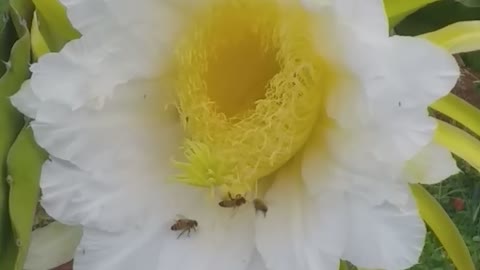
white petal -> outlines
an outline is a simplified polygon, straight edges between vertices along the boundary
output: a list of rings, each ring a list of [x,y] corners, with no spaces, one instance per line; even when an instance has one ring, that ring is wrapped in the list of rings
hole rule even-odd
[[[420,255],[423,248],[426,232],[425,226],[418,213],[414,200],[411,195],[406,183],[400,191],[404,194],[408,194],[408,200],[406,204],[393,204],[385,201],[382,205],[373,205],[363,198],[351,193],[348,198],[350,218],[349,222],[348,241],[343,258],[360,267],[387,269],[391,270],[404,269],[408,268],[417,263]],[[371,193],[380,192],[374,187],[372,187]]]
[[[37,114],[37,119],[31,123],[37,143],[52,155],[71,162],[83,170],[92,171],[96,169],[101,171],[110,170],[127,166],[133,170],[133,167],[142,166],[141,171],[157,167],[161,164],[170,165],[170,160],[176,153],[183,137],[178,116],[174,108],[164,109],[165,105],[172,101],[169,93],[160,91],[156,82],[142,82],[131,82],[122,86],[111,100],[107,102],[102,110],[84,108],[72,111],[63,106],[50,104],[51,106],[42,108]],[[140,172],[134,172],[140,176]]]
[[[191,269],[206,270],[222,270],[226,269],[237,270],[247,269],[248,265],[255,250],[254,237],[254,210],[250,207],[244,206],[234,211],[233,210],[219,207],[216,201],[210,201],[203,204],[200,200],[190,214],[186,213],[187,217],[193,217],[199,224],[197,232],[193,233],[189,239],[177,239],[177,233],[167,232],[163,239],[163,246],[158,250],[159,258],[158,270],[168,269],[175,270]]]
[[[435,184],[444,180],[450,176],[460,172],[459,168],[457,167],[456,163],[451,154],[448,150],[432,141],[431,143],[422,149],[412,160],[408,161],[405,170],[406,176],[410,182],[414,183],[431,184]]]
[[[108,11],[107,13],[105,2],[101,0],[59,0],[66,8],[68,17],[73,26],[83,34],[93,31],[94,27],[104,26],[109,25],[111,28],[114,24],[113,20],[109,20]]]
[[[158,248],[162,242],[160,237],[161,226],[151,227],[139,229],[121,233],[110,233],[98,230],[85,228],[81,242],[77,249],[74,260],[73,270],[120,270],[143,269],[156,269],[158,257]]]
[[[266,267],[264,262],[261,256],[258,252],[259,251],[255,251],[251,258],[251,260],[246,270],[268,270]]]
[[[58,222],[54,222],[44,227],[36,230],[32,232],[31,240],[28,252],[24,266],[24,270],[48,270],[65,263],[72,259],[76,248],[80,241],[82,234],[82,229],[79,227],[73,227],[64,225]]]
[[[395,36],[388,39],[384,46],[377,48],[377,55],[381,60],[376,67],[378,71],[376,77],[372,77],[369,82],[365,81],[368,94],[371,99],[372,113],[384,113],[380,116],[388,117],[392,114],[403,111],[399,108],[410,109],[424,109],[440,98],[448,94],[454,87],[459,77],[459,68],[454,58],[445,50],[432,44],[425,40],[419,38]]]
[[[41,202],[48,214],[63,223],[75,225],[80,224],[86,227],[91,227],[109,231],[119,231],[142,223],[145,217],[156,216],[159,222],[164,221],[177,214],[175,211],[180,211],[189,207],[199,198],[197,192],[185,186],[168,181],[168,170],[163,171],[161,166],[156,170],[149,170],[142,173],[131,168],[119,168],[115,171],[104,173],[98,173],[94,175],[81,170],[66,162],[53,158],[52,162],[47,160],[43,167],[40,182],[42,190],[42,198]],[[185,198],[179,200],[180,196]]]
[[[38,110],[42,106],[41,101],[33,92],[31,86],[31,81],[27,79],[22,85],[21,89],[14,95],[10,99],[12,104],[19,109],[22,113],[31,118],[35,118]]]
[[[385,177],[391,178],[402,169],[404,162],[411,159],[417,153],[426,145],[430,142],[436,125],[434,120],[425,115],[418,113],[411,117],[408,115],[403,118],[399,118],[380,124],[369,125],[362,128],[351,128],[347,129],[332,125],[325,128],[325,148],[334,160],[350,170],[362,174],[378,178]],[[382,166],[382,170],[377,169]]]
[[[388,36],[388,22],[384,8],[383,1],[381,0],[368,0],[364,1],[350,0],[336,0],[332,1],[335,8],[336,14],[342,22],[347,23],[369,35]]]
[[[115,87],[132,79],[157,77],[164,75],[165,68],[169,65],[173,52],[174,42],[186,16],[181,7],[162,1],[149,0],[136,2],[132,5],[130,1],[115,2],[99,0],[63,0],[73,24],[82,31],[82,37],[66,44],[60,52],[47,54],[31,67],[32,73],[32,91],[43,101],[54,101],[59,104],[68,105],[74,109],[102,102],[113,94]]]
[[[31,66],[32,75],[31,82],[32,90],[41,101],[51,101],[70,106],[73,110],[103,100],[112,95],[115,87],[133,78],[152,72],[151,65],[146,65],[145,58],[151,57],[148,50],[134,51],[127,43],[124,37],[112,33],[110,39],[99,41],[98,35],[87,35],[66,44],[64,48],[58,53],[50,53],[41,57],[38,62]],[[109,34],[101,33],[107,38]]]
[[[197,208],[193,207],[190,213],[185,213],[186,217],[197,220],[198,224],[197,231],[192,231],[189,236],[185,234],[177,239],[178,232],[173,231],[169,228],[174,222],[174,215],[169,223],[162,223],[152,222],[148,219],[144,220],[142,227],[121,233],[110,233],[89,229],[85,230],[84,237],[77,251],[74,263],[74,270],[120,270],[143,269],[161,270],[165,269],[176,270],[187,269],[210,270],[222,270],[226,269],[239,270],[246,269],[254,253],[253,236],[253,211],[239,211],[232,217],[231,209],[221,209],[216,204],[212,204],[206,209],[204,204],[199,201]]]
[[[256,241],[258,249],[268,269],[282,270],[299,269],[338,269],[339,258],[343,250],[344,241],[342,241],[346,226],[346,218],[341,206],[339,211],[331,205],[341,201],[342,196],[335,196],[315,199],[308,196],[301,182],[300,167],[296,164],[287,166],[279,171],[274,183],[267,193],[265,201],[269,208],[266,217],[259,215],[257,219]]]
[[[370,38],[361,35],[361,33],[345,29],[348,35],[338,36],[345,40],[344,44],[336,53],[342,55],[339,60],[343,62],[342,84],[337,85],[329,94],[327,105],[328,115],[338,121],[342,127],[350,128],[372,124],[384,123],[388,121],[395,123],[397,118],[415,123],[416,117],[419,113],[426,116],[426,108],[435,101],[448,93],[454,86],[459,76],[459,68],[453,57],[446,51],[431,44],[427,41],[417,38],[408,37]],[[353,107],[354,114],[350,113]]]

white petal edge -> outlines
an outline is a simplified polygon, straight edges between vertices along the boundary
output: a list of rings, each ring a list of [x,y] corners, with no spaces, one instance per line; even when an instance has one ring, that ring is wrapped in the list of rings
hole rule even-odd
[[[24,265],[24,270],[48,270],[65,263],[71,260],[80,241],[82,234],[82,228],[77,226],[70,226],[64,225],[58,222],[54,222],[44,227],[36,230],[32,232],[31,241]]]
[[[440,182],[452,175],[459,173],[460,171],[456,164],[456,162],[450,151],[434,142],[432,142],[425,147],[411,160],[407,162],[405,169],[406,178],[412,183],[431,184],[435,184]]]
[[[82,241],[77,250],[74,262],[74,270],[121,270],[142,269],[161,270],[165,269],[176,270],[188,269],[209,270],[222,270],[226,269],[239,270],[246,270],[254,252],[253,235],[253,211],[239,211],[232,218],[232,212],[224,209],[219,209],[218,205],[212,204],[208,207],[201,200],[186,213],[185,217],[197,220],[198,224],[197,230],[178,238],[179,232],[170,230],[175,221],[174,215],[170,222],[159,223],[154,219],[144,219],[142,228],[136,228],[120,233],[111,233],[86,228]]]
[[[387,37],[389,33],[388,22],[382,0],[368,0],[360,2],[355,0],[301,0],[302,4],[309,10],[319,13],[324,13],[326,9],[330,9],[334,12],[333,17],[335,17],[339,24],[342,24],[361,32],[366,35],[371,36],[371,35],[376,36]]]
[[[341,205],[336,208],[331,205],[341,201],[341,196],[324,197],[319,200],[308,196],[301,181],[300,168],[298,164],[293,163],[286,166],[279,171],[273,185],[266,194],[265,201],[269,208],[266,217],[259,215],[256,222],[256,239],[257,247],[268,269],[282,270],[301,269],[337,269],[339,264],[339,258],[343,250],[343,239],[346,217]]]
[[[459,77],[459,68],[454,58],[445,50],[422,39],[410,37],[370,38],[353,31],[348,35],[338,36],[349,42],[342,42],[349,45],[341,47],[336,53],[345,56],[340,58],[343,72],[342,84],[336,86],[329,95],[327,105],[328,115],[337,121],[342,127],[350,128],[389,121],[395,122],[396,117],[404,118],[408,114],[415,116],[412,112],[418,111],[425,114],[428,106],[451,91]],[[351,114],[352,107],[357,114]],[[363,111],[358,109],[363,107]],[[413,116],[411,122],[415,120]]]
[[[42,105],[40,100],[33,92],[31,86],[31,81],[27,79],[22,85],[20,90],[10,98],[10,100],[13,106],[20,110],[20,112],[32,119],[36,117],[37,112]]]
[[[67,107],[58,104],[44,103],[37,113],[36,119],[31,122],[35,138],[38,144],[52,155],[72,163],[83,170],[94,172],[102,172],[119,168],[127,168],[142,167],[137,169],[143,171],[158,167],[159,163],[164,164],[167,170],[170,165],[171,158],[178,152],[183,135],[176,109],[171,106],[165,109],[167,104],[172,101],[168,91],[161,89],[156,81],[142,81],[130,82],[119,87],[114,97],[100,110],[88,108],[83,108],[73,111]],[[158,178],[166,173],[160,173]]]
[[[380,205],[372,205],[366,200],[352,193],[348,196],[349,212],[349,223],[348,237],[349,241],[347,244],[343,259],[347,260],[360,267],[375,269],[376,268],[392,270],[406,269],[417,263],[422,251],[426,234],[426,229],[425,225],[420,217],[413,198],[407,185],[405,183],[398,192],[408,195],[408,200],[406,204],[393,204],[386,201]],[[372,186],[371,193],[381,192]]]
[[[86,227],[114,232],[141,225],[144,219],[154,215],[159,223],[176,215],[176,211],[180,211],[189,207],[199,199],[198,192],[186,186],[170,182],[157,170],[135,175],[128,168],[124,170],[120,169],[115,173],[111,172],[106,175],[99,173],[95,175],[81,170],[65,161],[53,158],[43,165],[40,182],[42,193],[41,204],[49,215],[65,224],[76,225],[80,224]]]
[[[267,269],[263,260],[261,256],[257,250],[255,250],[253,256],[252,254],[251,260],[246,270],[270,270],[268,269]]]
[[[367,0],[363,1],[351,0],[334,0],[333,4],[335,8],[336,15],[340,17],[339,20],[347,22],[353,27],[357,28],[367,35],[382,36],[386,37],[389,33],[389,25],[384,7],[383,0]]]

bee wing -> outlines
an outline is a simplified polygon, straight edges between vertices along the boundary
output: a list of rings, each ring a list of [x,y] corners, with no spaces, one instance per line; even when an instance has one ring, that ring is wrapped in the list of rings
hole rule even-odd
[[[180,214],[177,214],[176,216],[177,220],[180,219],[188,219],[186,217]]]

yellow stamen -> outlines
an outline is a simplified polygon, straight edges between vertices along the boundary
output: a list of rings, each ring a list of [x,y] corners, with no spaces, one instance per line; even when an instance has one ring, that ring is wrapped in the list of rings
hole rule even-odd
[[[324,95],[323,89],[330,76],[323,61],[316,52],[312,20],[299,4],[279,4],[279,0],[242,0],[220,1],[212,0],[212,3],[192,16],[192,21],[178,45],[175,58],[176,90],[178,106],[188,138],[184,145],[185,160],[175,162],[182,172],[176,179],[191,185],[226,190],[234,194],[242,194],[255,188],[257,180],[272,173],[285,163],[303,146],[319,116]]]

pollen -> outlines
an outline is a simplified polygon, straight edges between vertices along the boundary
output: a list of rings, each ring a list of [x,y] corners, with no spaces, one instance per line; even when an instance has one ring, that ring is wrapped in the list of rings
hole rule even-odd
[[[273,173],[294,156],[304,145],[320,115],[325,94],[323,90],[330,79],[325,62],[316,52],[318,46],[311,17],[297,4],[274,0],[245,0],[214,1],[196,11],[176,47],[175,62],[175,90],[182,123],[187,135],[183,148],[184,156],[174,162],[181,172],[175,179],[194,186],[225,190],[237,194],[252,191],[260,179]]]

